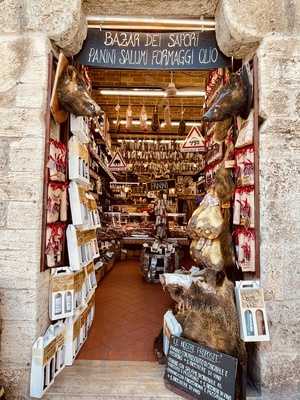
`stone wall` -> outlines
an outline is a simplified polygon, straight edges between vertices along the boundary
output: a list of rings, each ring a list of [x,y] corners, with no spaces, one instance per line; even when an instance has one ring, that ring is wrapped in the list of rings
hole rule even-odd
[[[1,383],[9,387],[15,393],[20,390],[23,394],[28,385],[32,344],[36,337],[44,331],[48,323],[47,301],[48,295],[48,273],[40,273],[41,208],[42,204],[44,152],[44,137],[45,133],[44,112],[46,105],[49,41],[44,34],[21,34],[0,35],[0,53],[1,63],[0,86],[0,143],[1,155],[0,178],[1,217],[0,237],[0,258],[1,278],[0,282],[1,358],[0,369]],[[13,398],[10,391],[7,398]]]
[[[274,1],[271,6],[269,1],[254,2],[222,0],[219,4],[216,16],[217,39],[222,51],[229,55],[244,58],[256,53],[258,57],[260,116],[264,121],[260,128],[260,145],[259,149],[260,165],[260,247],[261,279],[265,292],[271,337],[271,342],[258,344],[252,353],[252,373],[257,382],[262,384],[262,390],[283,391],[294,390],[300,386],[300,353],[299,355],[300,335],[298,330],[300,303],[300,272],[299,268],[300,248],[299,242],[300,232],[300,196],[299,192],[300,174],[300,80],[299,76],[300,62],[300,41],[296,34],[300,29],[300,3],[296,1]]]
[[[147,16],[159,18],[191,18],[210,17],[214,17],[215,12],[218,0],[184,0],[186,1],[170,0],[119,0],[118,2],[110,0],[83,0],[83,8],[86,15],[119,15],[142,16]]]
[[[271,342],[258,347],[258,361],[260,365],[262,387],[274,389],[295,389],[300,383],[300,335],[299,326],[300,304],[300,270],[299,266],[300,248],[300,190],[300,110],[299,106],[300,94],[300,40],[296,37],[273,34],[265,37],[262,41],[257,52],[259,62],[260,116],[266,119],[260,128],[260,173],[261,267],[261,280],[265,289],[270,326]]]
[[[0,319],[1,323],[0,340],[0,383],[6,387],[6,395],[8,399],[28,399],[29,380],[32,345],[38,336],[44,333],[49,324],[48,311],[49,272],[40,272],[41,229],[44,163],[45,117],[48,75],[48,57],[51,47],[50,38],[59,47],[65,47],[67,52],[72,54],[79,50],[86,33],[86,22],[82,13],[80,0],[51,1],[19,0],[2,0],[0,11],[0,191],[0,268],[1,272],[0,289]]]

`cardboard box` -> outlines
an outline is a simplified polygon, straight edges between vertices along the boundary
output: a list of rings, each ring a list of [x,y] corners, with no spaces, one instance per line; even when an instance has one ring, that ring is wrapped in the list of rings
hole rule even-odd
[[[65,365],[65,325],[62,321],[58,321],[54,325],[50,325],[44,336],[39,337],[33,346],[32,353],[31,375],[30,386],[30,396],[36,398],[42,398],[47,389],[52,385],[56,376],[61,372]]]
[[[239,314],[241,339],[246,342],[250,342],[269,341],[270,339],[269,331],[264,300],[264,293],[259,281],[236,281],[235,293],[238,313]]]
[[[73,315],[74,310],[75,306],[75,289],[74,272],[68,267],[61,267],[51,271],[50,289],[49,294],[50,294],[49,305],[49,316],[52,321],[68,317]]]

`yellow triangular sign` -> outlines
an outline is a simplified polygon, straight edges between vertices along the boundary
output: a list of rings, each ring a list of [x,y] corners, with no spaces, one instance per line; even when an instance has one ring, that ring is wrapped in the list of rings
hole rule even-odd
[[[181,151],[184,152],[204,152],[206,151],[205,140],[202,135],[198,127],[197,126],[193,126],[189,132],[184,142],[181,147]]]
[[[119,151],[117,151],[110,162],[108,166],[108,168],[112,171],[116,171],[114,172],[121,171],[126,171],[127,167],[127,166],[122,156]]]

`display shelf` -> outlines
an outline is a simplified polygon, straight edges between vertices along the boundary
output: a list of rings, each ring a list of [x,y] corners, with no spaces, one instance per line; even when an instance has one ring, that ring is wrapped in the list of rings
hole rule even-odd
[[[89,144],[88,148],[90,156],[96,161],[97,161],[98,165],[102,168],[103,172],[107,174],[106,175],[113,181],[116,181],[116,179],[112,173],[104,163],[101,159],[100,157],[90,145]]]
[[[93,179],[97,179],[96,180],[100,178],[99,176],[93,169],[89,168],[90,177],[92,177]]]

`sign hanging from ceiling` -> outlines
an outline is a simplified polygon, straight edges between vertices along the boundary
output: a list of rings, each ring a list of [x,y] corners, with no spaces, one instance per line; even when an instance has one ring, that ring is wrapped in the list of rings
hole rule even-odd
[[[121,154],[117,151],[112,159],[109,164],[108,167],[112,172],[119,172],[126,171],[127,167],[127,166]]]
[[[199,128],[197,126],[193,126],[189,132],[184,142],[181,147],[181,152],[204,152],[206,151],[205,140],[201,133]]]
[[[78,63],[89,66],[99,68],[132,69],[182,70],[184,69],[197,70],[201,69],[203,70],[212,69],[230,66],[231,60],[222,53],[217,45],[215,31],[159,32],[145,32],[102,30],[91,28],[88,31],[87,37],[80,52],[75,58]]]

